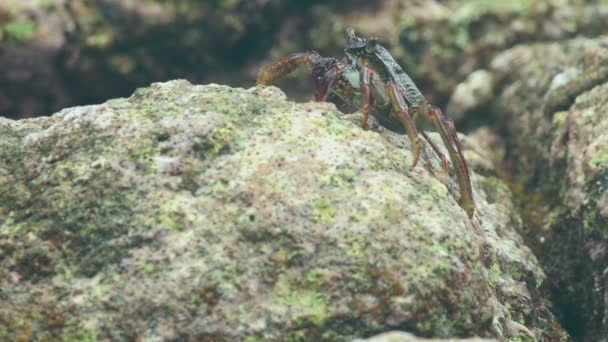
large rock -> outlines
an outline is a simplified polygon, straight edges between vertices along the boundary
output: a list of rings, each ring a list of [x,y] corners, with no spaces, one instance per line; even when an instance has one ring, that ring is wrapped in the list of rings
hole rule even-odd
[[[66,109],[48,118],[14,121],[0,118],[0,337],[4,340],[92,339],[211,340],[343,340],[398,329],[429,337],[482,336],[511,340],[567,340],[537,289],[546,277],[517,232],[523,225],[512,204],[510,190],[495,176],[479,138],[463,138],[470,166],[483,174],[471,174],[478,212],[472,221],[457,204],[458,191],[452,174],[446,175],[427,144],[420,165],[408,173],[413,157],[406,137],[379,128],[367,132],[358,127],[359,116],[344,116],[330,104],[288,102],[277,88],[236,89],[218,85],[194,86],[185,81],[174,81],[141,89],[128,99],[115,99],[99,105]]]
[[[541,259],[550,280],[545,283],[559,309],[565,325],[578,339],[590,341],[605,341],[608,337],[608,87],[608,35],[593,39],[581,38],[559,42],[518,46],[495,57],[491,69],[478,71],[487,75],[487,88],[495,94],[490,106],[479,104],[470,110],[492,112],[501,131],[508,137],[507,161],[522,209],[523,220],[528,223],[527,240]],[[460,85],[463,89],[478,87],[467,82]]]

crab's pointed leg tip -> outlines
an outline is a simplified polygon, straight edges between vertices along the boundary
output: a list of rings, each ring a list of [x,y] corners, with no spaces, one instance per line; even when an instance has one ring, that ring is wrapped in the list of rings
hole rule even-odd
[[[417,140],[415,144],[416,147],[414,151],[414,161],[412,166],[410,169],[410,171],[414,169],[420,159],[421,154],[422,150],[422,142],[421,140],[417,138]]]
[[[409,170],[411,172],[416,166],[418,162],[418,158],[416,156],[416,158]]]

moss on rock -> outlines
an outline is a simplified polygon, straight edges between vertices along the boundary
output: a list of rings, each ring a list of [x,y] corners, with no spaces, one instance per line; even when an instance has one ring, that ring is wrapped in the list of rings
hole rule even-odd
[[[406,137],[384,130],[362,131],[356,122],[359,117],[346,117],[329,104],[288,102],[276,88],[254,88],[247,90],[216,85],[194,86],[185,81],[172,81],[141,89],[128,99],[115,99],[99,105],[66,109],[48,118],[17,121],[0,119],[0,286],[7,292],[0,305],[0,338],[87,340],[180,339],[348,340],[394,329],[408,330],[424,336],[445,337],[475,335],[515,341],[521,330],[513,329],[515,322],[536,338],[563,333],[535,290],[545,276],[513,227],[519,225],[510,197],[497,180],[472,174],[479,215],[470,221],[457,203],[458,189],[452,175],[443,175],[439,160],[425,144],[427,152],[414,171],[407,172],[413,158]]]
[[[577,340],[598,340],[606,334],[604,299],[608,293],[604,282],[607,263],[608,241],[606,231],[608,220],[605,213],[608,173],[607,143],[608,121],[605,114],[608,109],[608,69],[605,62],[608,58],[608,37],[604,35],[596,38],[580,38],[550,43],[542,43],[517,46],[500,54],[493,60],[490,72],[495,83],[491,86],[498,97],[490,103],[497,123],[505,133],[509,151],[505,165],[510,166],[510,179],[514,179],[515,194],[519,201],[526,226],[524,230],[527,242],[540,258],[550,281],[548,289],[561,312],[560,316]]]

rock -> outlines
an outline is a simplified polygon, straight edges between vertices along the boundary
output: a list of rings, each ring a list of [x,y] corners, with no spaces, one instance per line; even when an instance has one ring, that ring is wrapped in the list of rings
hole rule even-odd
[[[508,151],[505,165],[510,165],[510,178],[514,179],[524,221],[529,223],[526,234],[527,240],[541,260],[548,276],[547,289],[558,308],[566,328],[580,341],[601,341],[608,336],[607,318],[608,286],[606,274],[608,269],[608,122],[608,35],[595,38],[580,38],[558,42],[517,46],[498,55],[493,61],[490,71],[494,80],[502,80],[491,86],[497,95],[491,104],[496,123],[505,133]]]
[[[464,82],[460,84],[456,87],[446,108],[446,112],[455,120],[462,120],[465,113],[482,106],[493,99],[493,86],[492,74],[485,70],[477,70],[469,75]]]
[[[462,339],[432,339],[418,338],[411,334],[402,332],[397,332],[395,331],[381,334],[367,339],[357,339],[352,342],[491,342],[497,340],[483,339],[478,338]]]
[[[408,139],[381,128],[369,132],[358,128],[359,117],[340,114],[331,103],[290,103],[276,87],[243,89],[217,85],[194,86],[186,81],[172,81],[137,90],[129,99],[115,99],[99,105],[69,108],[47,118],[16,121],[0,118],[0,335],[0,339],[144,340],[346,340],[396,329],[431,337],[478,336],[509,340],[532,339],[560,341],[567,338],[537,289],[546,278],[536,259],[517,232],[523,225],[512,203],[510,190],[476,154],[484,148],[463,136],[463,145],[472,169],[483,169],[483,174],[471,174],[478,212],[472,221],[456,203],[458,193],[453,174],[446,175],[427,144],[419,165],[408,173],[413,157]]]
[[[75,1],[55,0],[2,0],[0,6],[0,115],[14,118],[47,115],[64,107],[87,103],[98,103],[110,98],[129,95],[136,88],[156,80],[180,77],[199,81],[254,85],[256,62],[263,58],[276,40],[277,30],[284,23],[292,21],[295,15],[301,21],[309,21],[311,8],[320,0],[309,1],[305,3],[280,0],[196,1],[130,0]]]

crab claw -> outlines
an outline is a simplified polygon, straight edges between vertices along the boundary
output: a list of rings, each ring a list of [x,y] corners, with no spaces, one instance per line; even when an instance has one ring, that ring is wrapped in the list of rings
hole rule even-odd
[[[313,70],[312,77],[313,75],[315,86],[315,100],[318,102],[324,102],[327,98],[333,87],[336,81],[337,77],[338,69],[335,64],[335,60],[329,59],[324,63],[319,63]]]
[[[331,73],[334,75],[319,76],[315,82],[316,83],[315,92],[315,100],[318,102],[325,102],[331,90],[336,79],[335,71]]]

